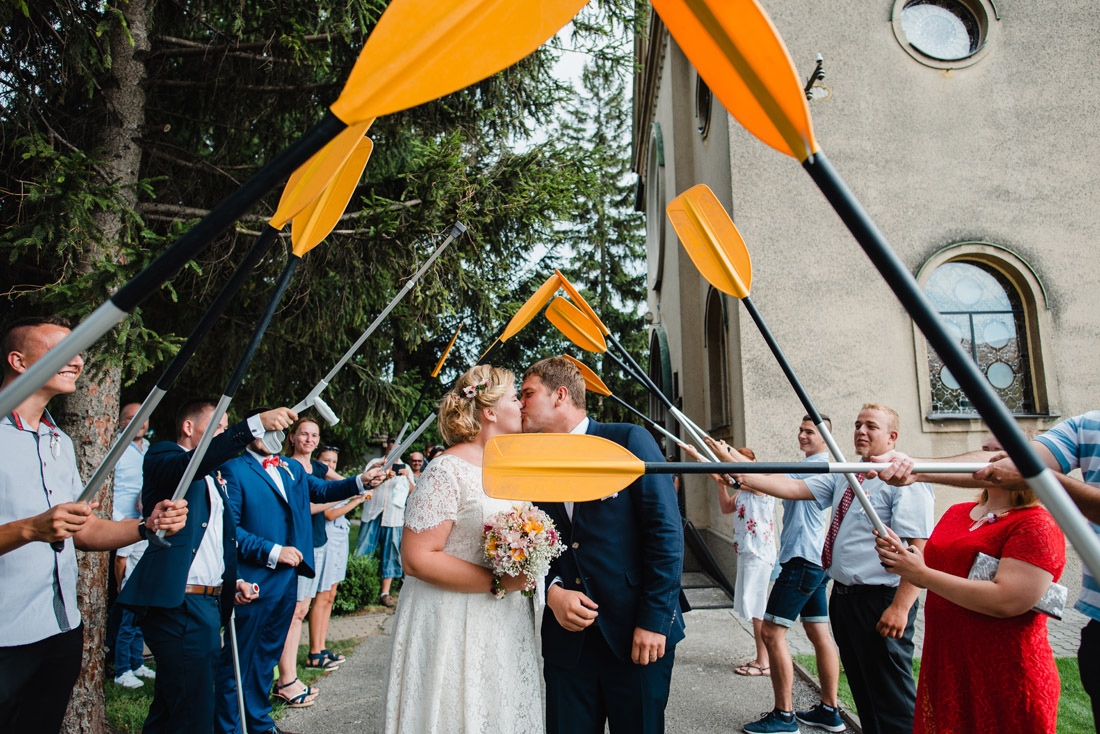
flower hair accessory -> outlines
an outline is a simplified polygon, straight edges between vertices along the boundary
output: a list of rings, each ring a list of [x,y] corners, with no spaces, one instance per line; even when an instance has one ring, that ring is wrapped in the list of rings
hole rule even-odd
[[[491,384],[490,378],[486,377],[483,381],[469,385],[463,389],[463,393],[466,398],[470,399],[474,398],[479,394],[486,391],[490,388]]]

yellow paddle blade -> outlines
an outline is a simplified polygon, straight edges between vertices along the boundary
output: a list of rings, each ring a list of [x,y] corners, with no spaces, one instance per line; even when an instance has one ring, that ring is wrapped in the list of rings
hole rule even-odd
[[[436,378],[440,372],[450,351],[453,347],[462,328],[463,324],[461,323],[446,348],[441,357],[435,366],[430,375],[432,378]]]
[[[538,313],[560,288],[561,283],[560,276],[556,273],[549,277],[519,309],[506,326],[498,341],[505,342],[525,327]]]
[[[300,257],[317,245],[331,232],[345,211],[358,184],[373,149],[372,139],[363,137],[334,178],[315,200],[293,219],[292,228],[293,253]]]
[[[285,187],[276,211],[269,223],[274,228],[280,230],[318,197],[338,173],[363,138],[373,120],[367,120],[344,130],[291,175]]]
[[[723,105],[746,129],[768,145],[802,162],[819,149],[814,137],[806,98],[787,48],[765,12],[755,0],[653,0],[653,6],[672,35],[710,89]]]
[[[532,434],[495,435],[486,445],[483,458],[483,488],[487,496],[501,499],[537,502],[578,502],[602,499],[624,489],[645,472],[645,464],[621,445],[597,436],[568,434]]]
[[[371,33],[338,100],[330,108],[340,120],[348,123],[392,113],[427,102],[475,83],[513,64],[528,55],[565,25],[586,4],[587,0],[393,0]]]
[[[547,308],[546,317],[560,332],[574,344],[585,351],[603,353],[607,351],[606,341],[600,332],[586,315],[564,298],[558,297]]]
[[[611,391],[596,374],[593,370],[584,363],[568,355],[563,354],[562,357],[575,365],[581,373],[588,391],[605,396],[611,396]]]
[[[680,194],[667,205],[667,215],[682,244],[702,276],[717,289],[739,299],[747,298],[751,285],[752,268],[749,254],[743,239],[730,217],[710,188],[704,184],[699,184]]]
[[[599,317],[579,292],[565,277],[560,271],[556,270],[555,271],[561,281],[562,286],[567,292],[576,305],[588,318],[597,329],[604,335],[609,335],[610,332]]]

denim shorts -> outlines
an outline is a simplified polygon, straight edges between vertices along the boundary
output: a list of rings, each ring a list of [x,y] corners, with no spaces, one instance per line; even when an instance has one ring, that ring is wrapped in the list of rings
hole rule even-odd
[[[828,608],[826,590],[829,578],[825,570],[820,566],[800,557],[795,557],[785,562],[768,598],[764,619],[784,627],[790,627],[800,615],[803,623],[821,623],[828,622]]]

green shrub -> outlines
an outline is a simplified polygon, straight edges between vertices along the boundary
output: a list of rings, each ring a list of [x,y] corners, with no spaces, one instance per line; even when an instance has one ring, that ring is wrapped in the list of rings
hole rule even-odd
[[[333,612],[337,614],[347,614],[356,612],[364,607],[375,603],[380,591],[381,583],[379,575],[379,560],[374,556],[349,556],[345,580],[339,584],[333,606]]]

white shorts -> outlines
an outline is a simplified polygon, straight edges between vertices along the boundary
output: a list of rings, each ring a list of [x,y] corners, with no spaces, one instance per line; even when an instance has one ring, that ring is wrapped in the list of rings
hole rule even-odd
[[[763,560],[750,553],[742,553],[738,555],[734,599],[734,612],[745,619],[763,619],[766,607],[770,577],[773,564]]]
[[[314,578],[308,578],[304,576],[298,576],[297,591],[297,601],[314,598],[318,592],[319,584],[321,580],[321,571],[325,562],[326,546],[322,546],[313,549],[314,560],[313,565],[315,573]]]

